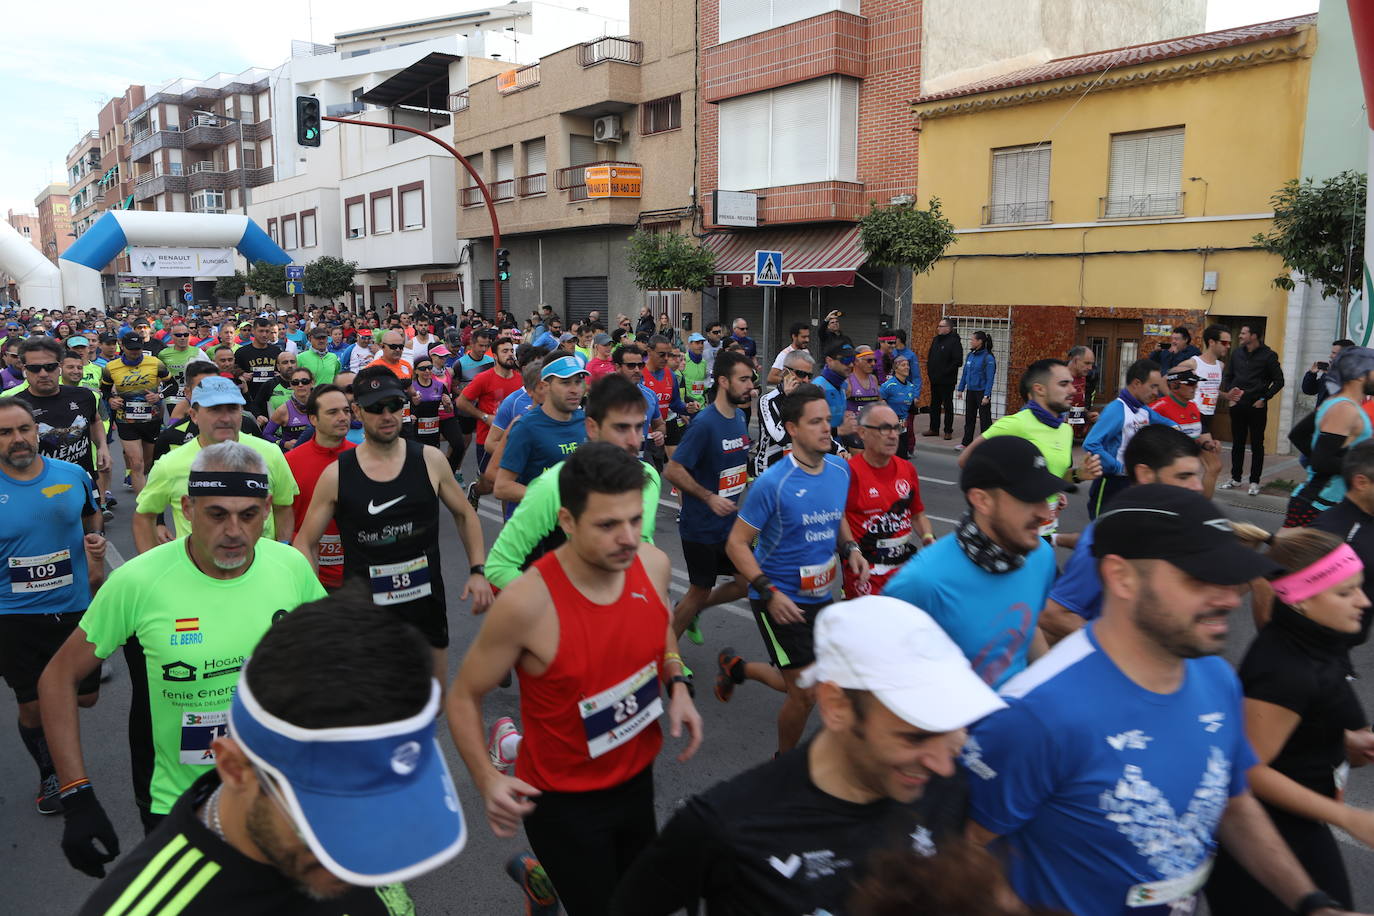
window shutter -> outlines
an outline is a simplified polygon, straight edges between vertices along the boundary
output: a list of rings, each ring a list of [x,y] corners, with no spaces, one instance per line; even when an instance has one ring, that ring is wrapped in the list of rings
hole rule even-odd
[[[422,227],[424,223],[423,204],[423,193],[419,187],[401,192],[401,209],[403,216],[403,229]]]
[[[723,43],[745,36],[768,30],[772,27],[772,12],[773,0],[719,0],[719,41]]]
[[[857,181],[857,142],[860,80],[835,77],[837,97],[836,113],[832,135],[835,139],[837,148],[834,178],[840,181]]]
[[[347,226],[350,236],[356,235],[360,235],[365,231],[364,212],[365,214],[363,202],[355,202],[348,205],[347,212]]]
[[[312,215],[306,215],[301,218],[301,241],[302,247],[315,247],[317,244],[316,225],[316,216]]]
[[[505,146],[494,151],[494,166],[495,170],[494,181],[512,180],[515,176],[514,161],[514,150],[512,146]]]
[[[828,163],[830,158],[835,120],[832,103],[832,80],[822,79],[787,86],[772,91],[773,102],[770,186],[795,184],[823,179],[829,175]]]
[[[483,164],[483,154],[478,153],[466,157],[474,172],[481,176],[484,173]],[[476,187],[476,183],[473,180],[472,176],[464,169],[464,187]]]
[[[597,161],[596,143],[591,136],[573,134],[569,135],[569,166],[583,165]]]
[[[747,190],[769,186],[769,159],[771,92],[762,92],[723,101],[719,106],[718,166],[720,187],[726,190]]]
[[[1051,149],[1049,144],[993,150],[992,185],[987,222],[995,223],[1043,221],[1049,219],[1049,176]]]
[[[545,139],[541,137],[527,141],[524,145],[526,160],[525,175],[535,175],[547,172],[546,143]]]
[[[1181,168],[1184,132],[1182,127],[1163,130],[1112,136],[1112,141],[1106,216],[1135,216],[1168,215],[1180,212]]]

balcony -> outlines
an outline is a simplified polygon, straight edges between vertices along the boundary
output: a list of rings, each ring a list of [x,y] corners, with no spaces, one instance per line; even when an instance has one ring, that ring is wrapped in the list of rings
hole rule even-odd
[[[540,84],[540,64],[536,63],[519,69],[504,72],[497,77],[497,89],[500,94],[505,95],[531,88]]]
[[[466,207],[473,207],[478,206],[484,203],[483,197],[479,188],[475,186],[470,186],[461,189],[461,206]]]
[[[1035,201],[984,205],[982,209],[982,225],[1031,224],[1051,222],[1052,201]]]
[[[182,144],[185,149],[201,149],[217,147],[238,140],[238,124],[223,122],[219,119],[201,115],[197,115],[188,122],[182,133]]]
[[[341,117],[353,114],[359,113],[365,110],[365,103],[358,101],[350,101],[352,102],[330,105],[326,107],[326,115],[332,117]]]
[[[489,184],[489,190],[494,202],[506,201],[514,199],[516,182],[514,178],[496,181]]]
[[[547,173],[538,173],[520,177],[516,179],[516,192],[519,197],[524,198],[547,194]]]
[[[158,130],[136,135],[130,151],[130,160],[137,161],[145,159],[153,153],[164,148],[171,149],[183,149],[183,138],[178,128],[172,128]]]
[[[640,168],[640,163],[603,160],[560,169],[556,173],[556,189],[569,191],[569,203],[588,200],[586,178],[586,168],[593,166],[629,167]]]
[[[139,176],[135,181],[133,193],[135,202],[143,201],[163,193],[185,193],[188,188],[188,180],[185,176],[178,174],[162,174],[150,172]]]
[[[585,68],[609,61],[638,65],[642,62],[643,50],[642,42],[624,37],[605,37],[584,43],[580,46],[580,65]]]
[[[450,93],[448,97],[448,110],[454,113],[468,110],[470,103],[470,97],[468,89],[462,91]]]
[[[1139,219],[1183,216],[1185,192],[1176,193],[1133,195],[1099,198],[1099,219]]]

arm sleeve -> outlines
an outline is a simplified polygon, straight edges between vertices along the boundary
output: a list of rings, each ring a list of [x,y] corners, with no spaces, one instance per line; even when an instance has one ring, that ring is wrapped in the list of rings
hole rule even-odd
[[[1120,400],[1114,400],[1103,408],[1097,422],[1084,440],[1084,450],[1099,456],[1106,474],[1122,475],[1125,469],[1115,456],[1116,445],[1119,440],[1122,421],[1121,413],[1122,409]]]
[[[783,441],[786,435],[780,416],[777,411],[777,396],[768,397],[766,404],[761,402],[760,409],[760,414],[765,433],[772,442],[779,443]]]
[[[699,798],[693,798],[676,814],[653,843],[642,851],[617,885],[609,910],[611,916],[662,916],[687,908],[694,912],[696,901],[711,896],[713,889],[723,890],[730,884],[733,870],[731,854],[716,837],[713,817]]]
[[[969,773],[970,815],[979,825],[999,835],[1011,834],[1034,819],[1055,788],[1059,763],[1049,731],[1028,709],[1024,702],[1012,701],[1012,705],[982,720],[964,747],[962,762]]]
[[[646,480],[644,491],[644,518],[642,523],[641,538],[644,542],[653,544],[656,531],[656,519],[661,491],[661,478],[657,470],[651,464],[644,464]]]
[[[1346,437],[1338,433],[1319,432],[1309,458],[1310,466],[1321,474],[1336,475],[1341,474],[1344,457],[1347,451],[1346,444]]]
[[[534,548],[555,528],[560,501],[556,466],[546,471],[529,484],[524,497],[517,505],[515,512],[502,528],[486,560],[485,567],[486,577],[492,586],[503,589],[521,575],[521,566]]]
[[[1308,371],[1303,376],[1300,383],[1300,389],[1303,394],[1311,396],[1318,394],[1320,383],[1317,372],[1313,371]]]

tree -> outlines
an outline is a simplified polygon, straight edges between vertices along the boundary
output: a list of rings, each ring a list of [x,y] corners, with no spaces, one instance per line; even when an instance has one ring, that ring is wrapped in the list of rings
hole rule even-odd
[[[358,262],[344,260],[334,256],[321,256],[305,266],[304,273],[304,282],[307,293],[334,301],[351,292]]]
[[[879,208],[875,201],[870,201],[870,211],[860,219],[860,240],[869,265],[888,268],[909,269],[916,275],[927,273],[956,239],[954,226],[942,213],[939,198],[931,197],[928,209],[920,209],[913,203],[900,204]],[[894,277],[893,306],[899,303],[901,275],[899,271]]]
[[[286,296],[286,283],[284,266],[280,264],[274,264],[264,261],[257,261],[252,264],[246,277],[247,285],[257,294],[266,298],[275,299]]]
[[[638,230],[629,237],[628,265],[635,276],[636,286],[646,290],[683,290],[700,291],[710,282],[715,258],[713,253],[678,233],[652,233]]]
[[[1290,180],[1270,199],[1274,210],[1273,226],[1268,234],[1256,234],[1253,239],[1261,248],[1280,257],[1286,270],[1299,272],[1306,281],[1320,288],[1322,296],[1339,300],[1338,337],[1345,337],[1349,303],[1353,294],[1361,289],[1363,269],[1367,175],[1347,170],[1317,184],[1310,176],[1302,181]],[[1273,286],[1286,290],[1294,290],[1295,284],[1290,272],[1273,279]]]
[[[245,295],[247,286],[247,276],[242,272],[236,270],[233,275],[220,277],[216,282],[213,291],[214,296],[218,300],[233,302]]]

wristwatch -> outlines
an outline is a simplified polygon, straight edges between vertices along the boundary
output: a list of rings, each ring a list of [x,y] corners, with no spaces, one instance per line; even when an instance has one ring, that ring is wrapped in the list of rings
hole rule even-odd
[[[839,549],[838,552],[841,559],[847,559],[848,555],[852,552],[859,549],[859,545],[856,541],[850,540],[842,544]]]
[[[773,587],[771,580],[765,574],[761,574],[750,581],[751,586],[762,596],[766,598],[768,593]]]
[[[1308,916],[1312,913],[1323,909],[1344,910],[1345,906],[1323,891],[1317,889],[1302,898],[1294,905],[1294,912],[1300,916]]]
[[[470,575],[485,575],[484,564],[475,564],[470,567]]]
[[[677,683],[681,683],[685,685],[690,697],[694,699],[695,695],[694,685],[690,677],[680,674],[669,677],[667,684],[668,688],[668,692],[671,696],[672,687]]]

